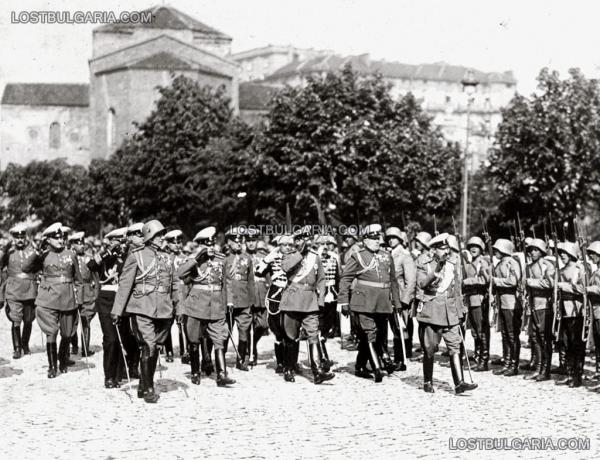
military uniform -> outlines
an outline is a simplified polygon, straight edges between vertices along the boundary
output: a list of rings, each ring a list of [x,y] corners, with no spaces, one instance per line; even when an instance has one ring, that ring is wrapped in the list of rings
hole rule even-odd
[[[567,384],[572,387],[581,387],[585,354],[585,344],[582,339],[583,319],[583,304],[582,299],[584,274],[582,266],[577,263],[577,252],[573,243],[561,243],[558,248],[559,254],[564,251],[571,260],[560,270],[558,287],[560,300],[559,305],[561,310],[560,339],[565,350],[565,364],[567,372],[567,377],[555,383],[560,384]]]
[[[535,352],[538,357],[536,364],[536,374],[529,378],[534,378],[538,381],[549,380],[552,356],[552,322],[553,318],[552,297],[555,270],[554,265],[542,257],[528,264],[526,271],[526,283],[531,311],[530,318],[530,334],[532,345],[532,354]],[[546,246],[544,240],[532,239],[527,248],[537,248],[542,254],[546,254]]]
[[[147,402],[153,403],[159,399],[155,392],[153,380],[158,358],[158,346],[163,345],[172,324],[174,312],[171,294],[174,272],[173,256],[163,251],[153,241],[165,230],[161,223],[155,220],[147,223],[143,226],[144,247],[132,249],[126,258],[120,278],[119,285],[112,311],[113,316],[121,317],[125,311],[130,315],[131,328],[141,349],[141,381],[142,391],[138,393]]]
[[[422,257],[417,267],[417,284],[422,291],[422,300],[419,306],[416,317],[419,322],[419,335],[424,354],[423,358],[424,390],[428,392],[433,392],[433,371],[434,355],[437,350],[442,337],[449,352],[452,375],[455,386],[455,393],[459,393],[477,388],[477,384],[468,384],[464,382],[462,357],[460,351],[463,342],[460,327],[464,314],[461,296],[461,270],[457,259],[449,257],[448,241],[450,236],[446,233],[442,233],[428,241],[432,250],[426,258]],[[437,254],[438,250],[444,252],[447,258],[442,260]]]
[[[395,367],[389,356],[382,345],[387,336],[387,323],[389,315],[400,306],[399,290],[392,257],[389,253],[379,248],[379,241],[381,237],[381,227],[375,224],[367,227],[363,249],[352,254],[344,268],[340,280],[340,290],[338,302],[343,305],[349,304],[349,309],[357,315],[361,334],[356,366],[356,374],[362,376],[368,376],[365,372],[366,360],[370,359],[376,382],[380,382],[382,378],[380,359],[382,359],[388,373],[392,373]]]
[[[326,345],[327,339],[333,331],[337,314],[337,301],[339,289],[339,278],[340,276],[338,254],[330,251],[323,246],[320,250],[320,255],[324,270],[325,284],[324,303],[323,307],[320,311],[319,318],[320,344],[319,349],[320,356],[325,370],[329,370],[333,363],[329,357]],[[335,239],[332,237],[323,237],[320,244],[335,244]]]
[[[517,291],[521,274],[519,262],[512,257],[513,245],[509,240],[498,239],[492,248],[499,251],[502,257],[493,270],[493,282],[497,308],[499,309],[498,318],[503,344],[508,354],[503,369],[493,372],[497,375],[504,375],[509,376],[518,375],[520,351],[520,334],[522,318],[522,306],[517,297]]]
[[[280,308],[283,315],[283,324],[285,332],[284,353],[285,381],[294,381],[293,374],[297,363],[293,360],[297,358],[294,344],[298,341],[301,327],[305,330],[309,346],[309,358],[314,378],[314,383],[318,384],[333,378],[333,374],[323,370],[318,351],[319,337],[319,308],[324,305],[325,281],[323,266],[317,253],[308,248],[308,243],[304,234],[298,234],[295,239],[304,239],[303,249],[284,253],[282,260],[282,268],[288,279],[288,285],[283,291],[281,298]]]
[[[87,265],[88,269],[97,275],[99,290],[95,305],[102,332],[103,368],[106,388],[116,388],[120,386],[118,376],[119,365],[122,360],[117,327],[112,321],[111,313],[119,283],[119,277],[123,267],[125,252],[124,240],[126,228],[119,228],[108,233],[106,237],[109,242],[109,248],[94,255]],[[130,377],[139,378],[137,367],[139,359],[128,355],[128,366],[130,370]]]
[[[588,301],[591,305],[593,322],[591,326],[595,348],[595,373],[592,378],[600,381],[600,264],[593,272],[590,277],[587,290],[588,294]],[[600,241],[593,241],[587,249],[588,254],[592,254],[599,258],[600,258]]]
[[[480,254],[469,262],[465,264],[465,272],[463,280],[463,293],[465,297],[468,308],[468,320],[470,325],[475,347],[475,354],[477,358],[477,371],[488,371],[489,359],[490,336],[489,311],[489,307],[488,288],[492,271],[491,262]],[[473,237],[467,243],[467,248],[474,246],[479,247],[481,251],[485,250],[485,245],[481,239],[477,237]]]
[[[402,320],[406,326],[407,337],[404,337],[404,344],[401,343],[402,337],[399,330],[399,326],[393,319],[389,320],[394,332],[394,360],[397,365],[397,370],[403,370],[405,367],[402,352],[402,346],[404,346],[406,357],[411,359],[412,355],[412,345],[414,328],[411,309],[416,293],[416,265],[410,253],[403,246],[399,245],[393,249],[391,253],[394,263],[395,275],[398,280]]]
[[[77,303],[75,295],[75,284],[81,284],[82,280],[77,258],[70,250],[65,249],[62,243],[62,235],[60,231],[61,223],[56,223],[47,228],[44,232],[44,236],[50,241],[49,248],[43,252],[34,252],[23,263],[22,268],[25,273],[34,273],[41,271],[41,280],[36,299],[36,317],[42,331],[46,336],[49,367],[48,377],[53,378],[56,374],[57,359],[60,363],[59,369],[61,373],[67,372],[69,347],[72,335],[76,332],[74,327],[77,313]],[[57,353],[56,340],[59,330],[61,334],[60,348]]]
[[[215,360],[217,367],[217,384],[221,387],[235,382],[227,377],[224,348],[228,338],[228,332],[226,318],[227,292],[225,288],[225,263],[222,255],[216,253],[210,248],[202,246],[197,256],[184,261],[177,270],[177,275],[188,284],[190,288],[186,298],[181,302],[178,308],[178,314],[184,315],[190,352],[190,360],[192,375],[192,383],[200,384],[200,368],[199,345],[206,336],[210,337],[215,353]],[[198,240],[204,235],[201,230],[194,240]],[[211,239],[214,232],[207,239]]]
[[[254,295],[255,303],[251,310],[252,317],[252,321],[251,325],[253,334],[251,346],[253,347],[253,365],[257,364],[257,358],[258,354],[257,345],[260,339],[268,329],[268,316],[265,303],[268,287],[268,283],[267,276],[263,276],[257,275],[257,268],[261,263],[266,253],[266,245],[261,242],[257,242],[257,248],[252,250],[247,246],[247,252],[252,259],[252,266],[254,270]]]
[[[186,297],[182,292],[185,287],[184,283],[179,278],[176,274],[177,268],[188,258],[181,255],[181,238],[182,234],[181,230],[173,230],[164,235],[164,240],[167,244],[167,249],[173,256],[175,271],[175,275],[173,279],[171,294],[174,310],[177,311],[177,306],[182,296]],[[165,343],[166,362],[173,362],[174,358],[173,350],[172,335],[171,330],[169,330]],[[185,349],[184,342],[184,337],[181,324],[177,321],[179,333],[180,357],[183,359]]]
[[[37,295],[37,277],[35,273],[24,273],[23,268],[23,262],[33,256],[35,250],[30,243],[25,240],[25,227],[14,227],[9,231],[15,238],[19,238],[19,243],[9,243],[0,253],[0,270],[6,267],[7,277],[4,287],[4,300],[6,304],[6,314],[12,324],[11,330],[14,352],[13,358],[17,359],[21,357],[21,353],[30,354],[29,346],[32,324],[35,318],[35,299]],[[21,322],[23,322],[23,330],[21,334]]]

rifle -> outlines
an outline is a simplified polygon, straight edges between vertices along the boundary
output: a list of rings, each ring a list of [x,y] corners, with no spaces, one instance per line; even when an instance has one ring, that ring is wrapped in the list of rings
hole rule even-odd
[[[498,314],[495,300],[493,294],[493,271],[494,267],[493,262],[493,254],[492,241],[487,228],[487,224],[483,214],[481,214],[482,226],[482,234],[487,247],[488,252],[490,259],[490,277],[488,285],[488,304],[489,302],[488,320],[491,328],[494,326],[497,320],[497,316]]]
[[[434,234],[435,236],[439,235],[439,233],[437,229],[437,225],[436,216],[434,212],[433,216],[434,230]]]
[[[551,214],[549,217],[550,229],[554,243],[555,248],[554,252],[555,260],[555,268],[553,284],[553,301],[554,311],[552,329],[555,340],[559,340],[562,315],[560,309],[559,300],[560,302],[558,286],[559,278],[559,273],[558,240],[556,228],[553,224]]]
[[[543,225],[544,234],[544,238],[546,245],[546,247],[549,248],[549,238],[547,232],[546,226],[546,222],[544,218]]]
[[[522,325],[525,326],[526,322],[526,317],[531,315],[531,307],[529,299],[529,293],[527,289],[526,280],[528,276],[527,269],[527,262],[526,253],[525,236],[522,227],[519,213],[517,213],[517,238],[519,251],[523,253],[524,261],[524,270],[521,269],[521,273],[518,291],[517,293],[521,304],[523,308],[522,319]],[[521,268],[520,259],[519,261],[519,267]]]
[[[579,243],[582,254],[582,258],[584,266],[583,293],[583,326],[581,338],[585,345],[589,338],[590,329],[593,321],[593,314],[592,307],[587,294],[587,289],[591,275],[589,271],[589,266],[587,260],[587,242],[581,232],[577,220],[577,215],[573,220],[574,229],[576,238]]]

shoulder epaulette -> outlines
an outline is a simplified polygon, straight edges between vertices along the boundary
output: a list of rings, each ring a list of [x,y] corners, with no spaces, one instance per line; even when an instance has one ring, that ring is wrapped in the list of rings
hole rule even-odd
[[[138,246],[130,248],[130,252],[132,252],[132,253],[140,251],[144,249],[144,246]]]

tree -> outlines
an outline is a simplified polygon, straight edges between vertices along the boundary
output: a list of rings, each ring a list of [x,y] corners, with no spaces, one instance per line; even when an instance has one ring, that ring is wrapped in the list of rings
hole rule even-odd
[[[560,80],[558,72],[543,69],[538,76],[538,91],[529,98],[517,95],[502,112],[503,119],[498,128],[496,139],[485,173],[487,178],[492,181],[499,195],[499,209],[495,220],[502,222],[512,221],[518,211],[527,229],[534,224],[539,230],[550,212],[557,222],[571,221],[577,213],[590,213],[590,208],[597,203],[596,197],[599,190],[600,142],[600,94],[597,80],[586,79],[578,69],[570,69],[568,79]]]
[[[190,174],[204,175],[215,169],[207,166],[215,149],[215,144],[208,148],[211,139],[221,137],[232,130],[231,126],[233,113],[223,87],[216,89],[201,86],[196,82],[182,75],[174,78],[170,86],[158,88],[161,96],[156,103],[156,107],[146,120],[139,125],[135,134],[124,142],[111,158],[107,167],[115,174],[114,181],[103,186],[110,189],[113,202],[122,198],[126,209],[125,213],[133,220],[159,219],[166,225],[178,225],[188,232],[197,229],[198,223],[208,221],[206,203],[197,200],[213,178],[206,176],[190,178]],[[217,196],[219,189],[210,190]]]
[[[360,76],[348,66],[338,73],[329,73],[323,78],[309,78],[306,87],[287,88],[275,95],[266,118],[265,128],[255,139],[252,145],[256,175],[254,179],[258,193],[258,217],[264,219],[282,219],[288,202],[296,220],[362,223],[372,220],[400,223],[402,212],[412,219],[426,218],[434,212],[445,214],[457,203],[460,182],[459,151],[456,145],[447,145],[438,129],[433,128],[430,117],[425,114],[411,93],[396,101],[390,96],[389,87],[380,76]]]

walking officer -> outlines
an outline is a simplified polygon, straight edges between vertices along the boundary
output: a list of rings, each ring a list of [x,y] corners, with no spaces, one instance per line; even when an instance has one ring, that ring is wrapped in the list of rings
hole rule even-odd
[[[154,388],[154,376],[158,358],[159,346],[163,345],[172,324],[174,313],[171,295],[174,273],[174,257],[162,250],[161,239],[166,230],[158,220],[152,220],[144,224],[142,231],[144,246],[131,249],[124,263],[112,312],[115,322],[118,323],[125,312],[130,315],[131,328],[141,349],[141,376],[138,397],[143,397],[146,403],[156,403],[159,397]]]
[[[34,273],[41,271],[42,278],[36,299],[36,317],[42,331],[46,336],[46,344],[49,367],[48,378],[56,378],[57,370],[57,361],[59,361],[59,369],[61,373],[67,373],[67,367],[70,363],[68,357],[71,338],[75,331],[74,327],[77,314],[77,303],[75,293],[75,284],[83,284],[77,257],[70,251],[65,249],[63,236],[60,223],[54,223],[44,230],[41,251],[33,252],[23,264],[23,271],[27,273]],[[58,353],[56,341],[60,329],[61,341]]]
[[[361,336],[355,369],[358,376],[367,377],[366,362],[369,358],[375,382],[381,382],[383,377],[380,360],[381,358],[389,375],[394,371],[395,366],[381,345],[386,338],[382,336],[386,334],[388,317],[395,309],[400,310],[400,301],[398,283],[395,273],[394,264],[391,254],[380,248],[383,236],[381,227],[378,223],[365,227],[363,242],[365,248],[353,253],[343,270],[340,281],[340,291],[338,300],[342,307],[342,311],[349,309],[357,314]]]
[[[252,346],[252,360],[251,365],[256,365],[258,356],[257,345],[260,339],[268,329],[268,316],[265,302],[268,286],[266,277],[257,275],[256,269],[260,264],[268,252],[266,244],[262,241],[257,241],[258,236],[258,232],[249,228],[246,238],[246,252],[252,259],[252,265],[254,270],[255,302],[251,312],[252,316],[251,329],[251,342],[248,346]]]
[[[226,308],[227,304],[224,275],[225,264],[222,255],[216,253],[213,247],[213,237],[215,233],[215,227],[207,227],[196,234],[194,241],[201,243],[195,255],[189,258],[180,265],[177,274],[187,284],[191,285],[187,297],[181,301],[178,311],[178,316],[183,315],[189,343],[190,362],[192,375],[191,380],[193,384],[200,385],[200,343],[208,336],[214,346],[215,361],[217,368],[217,386],[222,387],[233,384],[235,380],[228,378],[227,373],[224,348],[228,338],[228,332],[226,320]]]
[[[175,270],[188,258],[182,255],[182,236],[183,234],[181,230],[176,229],[166,233],[163,239],[166,244],[167,251],[173,254]],[[177,311],[177,306],[182,296],[186,296],[181,292],[186,287],[176,274],[173,279],[172,294],[172,298],[174,307],[174,311]],[[173,362],[173,347],[171,330],[169,330],[165,344],[166,362]],[[180,358],[184,361],[185,346],[182,326],[178,320],[177,323],[179,334]]]
[[[600,293],[600,241],[594,241],[587,247],[587,252],[593,264],[597,267],[590,277],[587,289],[588,295],[588,300],[591,304],[593,321],[591,325],[595,347],[595,373],[590,377],[594,380],[600,380]],[[600,389],[600,383],[588,388],[595,390]]]
[[[6,314],[12,324],[11,330],[14,353],[12,359],[20,359],[22,353],[26,355],[30,354],[29,343],[32,325],[35,318],[35,299],[37,295],[36,273],[24,273],[22,264],[34,254],[35,250],[27,239],[26,228],[23,224],[12,227],[9,231],[12,238],[0,252],[0,270],[6,267],[7,271],[7,277],[4,296],[6,304]],[[23,323],[23,329],[21,333],[21,323]]]
[[[333,331],[337,314],[337,300],[339,289],[339,279],[340,275],[339,260],[337,253],[329,248],[335,247],[336,243],[334,236],[320,236],[317,241],[319,245],[318,253],[323,264],[325,280],[325,290],[323,307],[319,314],[319,330],[320,334],[319,355],[321,359],[323,370],[329,371],[334,362],[330,360],[326,345],[327,339]]]
[[[463,318],[463,310],[461,298],[461,276],[457,259],[450,259],[450,250],[448,241],[450,234],[442,233],[429,240],[430,253],[425,257],[421,257],[417,266],[417,284],[422,290],[422,299],[417,312],[417,319],[419,323],[419,336],[423,352],[424,392],[434,393],[433,380],[433,371],[434,357],[442,337],[449,351],[451,370],[455,388],[455,393],[459,394],[477,388],[477,384],[469,384],[464,381],[462,357],[460,351],[463,342],[460,330],[460,324]]]

